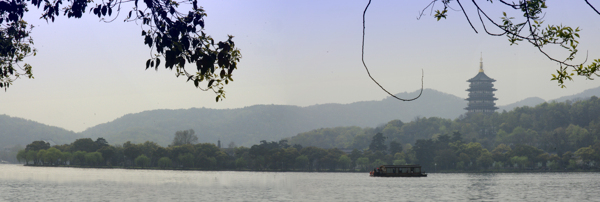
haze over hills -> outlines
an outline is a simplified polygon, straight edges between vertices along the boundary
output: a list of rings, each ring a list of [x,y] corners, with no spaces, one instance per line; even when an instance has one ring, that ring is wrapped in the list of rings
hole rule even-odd
[[[35,140],[45,140],[53,143],[54,144],[63,144],[70,143],[81,135],[58,127],[45,125],[37,122],[16,117],[12,117],[5,115],[0,115],[0,148],[9,147],[20,145],[23,147]]]
[[[542,103],[547,102],[543,99],[538,97],[530,97],[523,100],[519,101],[518,101],[514,103],[502,106],[498,106],[499,110],[498,108],[497,112],[507,111],[510,111],[518,107],[528,106],[532,107]]]
[[[11,117],[4,115],[0,116],[0,147],[19,144],[25,145],[35,140],[51,140],[58,144],[69,143],[80,137],[103,137],[111,144],[118,144],[128,141],[139,143],[146,141],[154,141],[166,147],[171,142],[175,132],[179,130],[194,129],[199,138],[199,142],[209,142],[216,143],[219,139],[224,146],[232,141],[239,145],[249,146],[258,143],[262,140],[275,141],[314,129],[344,126],[375,127],[395,119],[399,119],[406,123],[417,117],[437,117],[453,119],[464,113],[467,102],[462,98],[430,89],[425,89],[421,98],[416,102],[400,102],[392,98],[375,101],[365,101],[346,104],[322,104],[304,107],[280,105],[258,105],[234,109],[218,109],[198,108],[171,110],[166,109],[146,111],[138,113],[125,115],[110,122],[91,127],[81,133],[77,133],[19,118]],[[527,106],[534,106],[545,101],[540,98],[533,97],[505,106],[500,106],[498,112],[505,110],[509,111],[516,107]],[[600,96],[600,86],[581,93],[556,99],[556,101],[585,98],[595,95]],[[409,93],[398,93],[398,97],[413,97],[417,95],[417,91]]]
[[[593,96],[600,96],[600,87],[595,87],[597,88],[588,89],[580,93],[574,94],[569,96],[565,96],[555,99],[548,101],[549,102],[564,102],[568,100],[572,101],[576,101],[589,98]],[[510,104],[502,106],[498,106],[498,112],[502,112],[504,110],[508,111],[512,110],[517,107],[519,107],[528,106],[533,107],[539,104],[546,102],[544,99],[537,97],[530,97],[523,100]]]
[[[108,123],[99,125],[82,132],[83,136],[95,138],[104,137],[110,142],[123,142],[129,140],[133,142],[154,141],[162,145],[168,146],[176,130],[194,129],[198,135],[201,142],[216,142],[220,139],[224,146],[232,141],[239,145],[249,146],[257,143],[262,140],[275,141],[314,129],[343,126],[374,127],[392,120],[397,119],[408,122],[417,117],[437,117],[453,119],[465,113],[466,102],[463,98],[426,88],[418,102],[400,102],[390,97],[377,101],[365,101],[346,104],[323,104],[304,107],[277,105],[258,105],[236,109],[208,109],[156,110],[127,115]],[[516,107],[527,106],[533,106],[545,102],[540,98],[529,98],[519,102],[498,108],[511,110]],[[594,95],[600,95],[600,90],[589,89],[580,95],[576,94],[568,97],[572,99],[579,97],[589,97],[594,94],[588,92],[598,92]],[[399,97],[409,98],[418,95],[418,91],[408,93],[395,94]],[[557,98],[561,100],[565,98]]]
[[[156,110],[126,115],[113,121],[90,128],[82,132],[83,136],[95,138],[103,137],[110,142],[123,142],[129,140],[133,142],[154,141],[165,146],[169,144],[176,130],[194,129],[201,142],[216,142],[220,139],[224,146],[232,141],[239,145],[249,146],[263,140],[273,141],[317,128],[344,126],[372,127],[394,119],[409,121],[418,116],[436,116],[444,118],[454,118],[463,113],[466,103],[464,99],[452,95],[429,89],[425,89],[419,102],[402,102],[389,98],[378,101],[366,101],[347,104],[324,104],[305,107],[277,105],[258,105],[236,109],[216,109],[196,108],[181,110]],[[419,92],[399,93],[399,97],[415,97]]]
[[[563,102],[568,100],[572,101],[576,101],[582,99],[586,99],[590,97],[595,96],[599,97],[600,95],[600,87],[595,88],[589,89],[583,91],[583,92],[569,96],[564,96],[550,101],[561,102]]]

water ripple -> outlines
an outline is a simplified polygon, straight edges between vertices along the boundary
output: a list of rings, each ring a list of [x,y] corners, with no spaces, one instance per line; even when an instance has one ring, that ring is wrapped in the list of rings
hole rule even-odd
[[[280,173],[276,172],[186,171],[60,168],[44,167],[29,167],[17,165],[0,165],[0,201],[596,201],[600,200],[600,173],[527,173],[505,174],[432,174],[425,178],[369,178],[367,173],[300,173],[294,172]]]

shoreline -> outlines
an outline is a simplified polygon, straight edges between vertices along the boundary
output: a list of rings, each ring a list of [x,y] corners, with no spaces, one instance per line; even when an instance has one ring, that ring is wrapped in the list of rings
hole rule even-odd
[[[370,171],[344,171],[340,170],[332,171],[322,171],[290,170],[258,170],[246,169],[242,170],[236,169],[206,169],[184,168],[173,168],[167,169],[156,167],[142,168],[144,167],[134,167],[112,166],[85,166],[63,165],[59,166],[37,165],[13,164],[4,164],[7,165],[19,165],[33,167],[45,167],[68,168],[78,168],[85,169],[89,168],[98,169],[115,169],[138,170],[161,170],[184,171],[228,171],[251,172],[292,172],[315,173],[364,173],[368,174]],[[450,171],[430,172],[423,172],[429,174],[433,173],[438,174],[455,174],[459,173],[474,174],[501,173],[587,173],[600,172],[600,170],[596,169],[590,169],[586,170],[582,169],[560,170],[539,170],[505,169],[500,170],[487,170],[465,171],[458,171],[454,170]]]

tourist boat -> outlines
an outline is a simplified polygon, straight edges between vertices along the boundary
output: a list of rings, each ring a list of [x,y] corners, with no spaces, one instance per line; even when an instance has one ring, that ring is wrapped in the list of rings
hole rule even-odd
[[[420,165],[381,165],[380,167],[376,168],[372,171],[370,172],[370,176],[373,177],[427,177],[427,174],[423,172]]]

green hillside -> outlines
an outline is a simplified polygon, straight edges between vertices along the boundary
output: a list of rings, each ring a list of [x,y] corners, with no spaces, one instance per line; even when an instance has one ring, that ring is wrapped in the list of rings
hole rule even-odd
[[[50,126],[33,121],[15,117],[11,117],[6,115],[0,115],[0,148],[11,147],[17,145],[24,146],[36,140],[43,140],[55,143],[56,144],[64,144],[72,142],[81,135],[58,127]]]
[[[313,130],[288,138],[288,142],[292,145],[297,144],[304,146],[314,146],[324,148],[367,149],[374,134],[381,133],[386,137],[387,144],[392,141],[400,142],[407,148],[414,144],[420,139],[435,139],[442,135],[454,135],[457,131],[466,142],[478,142],[490,151],[499,144],[514,145],[522,144],[536,147],[547,151],[561,154],[568,151],[575,152],[576,149],[589,146],[600,142],[600,99],[594,96],[588,99],[573,102],[569,101],[561,102],[542,103],[534,107],[520,107],[508,112],[489,114],[474,114],[453,119],[447,119],[435,117],[425,118],[419,118],[409,122],[403,122],[399,120],[395,120],[374,128],[347,127],[325,128]]]
[[[421,98],[414,102],[402,102],[389,98],[376,101],[366,101],[347,104],[323,104],[304,107],[277,105],[258,105],[235,109],[216,109],[198,108],[174,110],[155,110],[132,114],[128,114],[109,122],[92,127],[78,134],[56,127],[49,126],[32,121],[4,115],[0,116],[0,146],[24,145],[36,140],[49,140],[59,144],[70,142],[79,137],[104,137],[111,144],[118,144],[130,141],[137,143],[152,141],[164,146],[170,144],[174,133],[179,130],[194,129],[202,142],[210,142],[215,143],[220,139],[224,146],[233,141],[237,145],[249,146],[257,143],[262,140],[275,141],[309,131],[321,128],[350,127],[347,134],[359,135],[353,127],[377,129],[380,124],[395,120],[399,120],[404,123],[408,123],[420,117],[439,117],[440,122],[454,119],[465,113],[466,101],[462,98],[429,89],[425,89]],[[586,90],[582,93],[569,96],[571,98],[585,98],[600,92],[600,88]],[[356,147],[360,145],[346,142],[342,144],[335,144],[323,147]],[[398,93],[400,97],[414,97],[418,92],[409,93]],[[535,105],[537,102],[515,104],[511,106]],[[325,142],[315,140],[321,144],[329,144]]]
[[[389,98],[378,101],[369,101],[346,104],[324,104],[305,107],[278,105],[258,105],[236,109],[216,109],[198,108],[175,110],[155,110],[126,115],[108,123],[98,125],[81,132],[84,136],[93,138],[104,137],[110,143],[122,143],[130,140],[134,142],[153,141],[166,147],[171,141],[174,133],[179,130],[194,129],[201,142],[216,142],[220,139],[222,143],[227,144],[232,141],[239,145],[249,146],[263,140],[273,141],[288,137],[317,128],[347,126],[372,127],[390,120],[399,119],[405,121],[411,120],[418,116],[435,116],[445,118],[455,118],[464,112],[466,102],[461,98],[426,88],[418,102],[400,102]],[[418,92],[401,93],[397,96],[406,97],[415,96]]]

